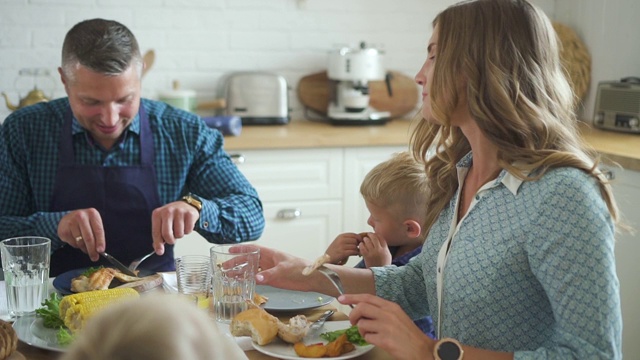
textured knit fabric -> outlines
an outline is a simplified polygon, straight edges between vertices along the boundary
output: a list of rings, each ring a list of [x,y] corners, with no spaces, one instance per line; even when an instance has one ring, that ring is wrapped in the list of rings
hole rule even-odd
[[[373,268],[377,295],[396,302],[413,318],[432,314],[439,337],[452,337],[467,345],[494,350],[515,352],[515,359],[621,359],[621,337],[622,325],[618,281],[615,270],[614,249],[614,227],[605,203],[594,180],[581,171],[571,168],[559,168],[550,171],[537,181],[520,181],[504,170],[496,180],[479,189],[466,216],[456,225],[456,207],[459,191],[442,212],[429,233],[421,253],[405,266]],[[444,272],[442,311],[439,319],[437,293],[437,257],[442,245],[451,234],[452,241]],[[462,179],[473,160],[470,153],[457,164]]]
[[[407,253],[397,257],[395,255],[400,247],[395,246],[391,246],[389,249],[393,258],[391,264],[397,266],[402,266],[406,265],[409,261],[421,252],[422,245],[413,250]],[[431,316],[426,316],[414,320],[414,323],[426,334],[435,339],[436,337],[435,330]],[[366,265],[364,259],[358,263],[353,267],[358,268],[366,268]]]
[[[237,168],[223,148],[223,136],[216,130],[210,129],[196,115],[168,106],[164,103],[143,99],[141,103],[148,115],[153,135],[155,154],[155,167],[160,201],[164,204],[179,200],[185,194],[191,192],[203,200],[203,207],[195,229],[210,242],[227,243],[255,240],[261,235],[264,225],[262,205],[255,190]],[[58,148],[62,122],[69,109],[69,103],[66,97],[46,103],[41,103],[18,110],[9,116],[0,128],[0,238],[22,235],[37,235],[52,238],[52,252],[63,244],[57,236],[57,225],[66,212],[49,212],[58,160]],[[90,137],[74,118],[72,127],[74,151],[77,163],[110,166],[123,166],[140,163],[140,150],[139,143],[140,121],[138,116],[124,132],[123,140],[108,152],[93,143]]]

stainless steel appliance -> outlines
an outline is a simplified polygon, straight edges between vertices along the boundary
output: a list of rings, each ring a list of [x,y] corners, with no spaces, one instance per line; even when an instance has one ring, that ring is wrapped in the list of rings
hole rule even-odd
[[[327,114],[332,124],[384,124],[390,117],[390,113],[386,111],[380,111],[370,106],[369,81],[387,80],[387,88],[390,93],[389,81],[384,66],[384,56],[381,50],[368,46],[363,41],[358,48],[343,47],[330,53],[327,75],[331,83],[330,98]]]
[[[277,74],[268,72],[236,72],[228,75],[224,81],[223,91],[226,102],[225,115],[241,117],[242,125],[263,124],[286,124],[290,122],[290,112],[288,98],[289,89],[285,78]]]
[[[600,82],[598,86],[595,105],[593,125],[599,128],[631,133],[640,133],[640,78],[634,77],[627,77],[618,82]]]

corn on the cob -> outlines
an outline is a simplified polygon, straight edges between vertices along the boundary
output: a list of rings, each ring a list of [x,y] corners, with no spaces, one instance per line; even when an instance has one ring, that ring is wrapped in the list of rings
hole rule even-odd
[[[88,319],[101,309],[109,305],[126,299],[130,299],[139,297],[139,293],[135,290],[131,288],[115,288],[113,289],[89,291],[66,296],[60,301],[60,317],[64,320],[65,326],[73,332],[80,330],[85,324]]]

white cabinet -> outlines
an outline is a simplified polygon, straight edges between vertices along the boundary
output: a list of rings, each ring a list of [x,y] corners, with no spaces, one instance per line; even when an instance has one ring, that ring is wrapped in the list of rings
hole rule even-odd
[[[638,234],[640,230],[640,212],[637,207],[640,202],[640,172],[631,170],[615,169],[614,174],[613,187],[615,196],[626,223],[632,227],[636,232],[635,234],[624,232],[618,235],[616,241],[616,258],[617,272],[620,283],[620,291],[623,321],[623,358],[633,358],[640,354],[640,305],[640,263],[638,259],[640,252],[640,238]]]
[[[236,150],[229,153],[239,159],[238,167],[257,190],[263,204],[266,223],[264,232],[257,243],[283,250],[289,253],[312,260],[322,253],[338,234],[345,232],[359,232],[372,230],[367,224],[368,212],[359,191],[361,182],[368,171],[379,163],[389,158],[393,153],[407,149],[406,147],[386,146],[374,146],[370,147],[297,149],[279,150]],[[175,249],[176,255],[191,253],[207,253],[211,245],[195,232],[178,241]]]
[[[338,200],[316,200],[312,201],[270,202],[264,202],[264,212],[266,223],[263,235],[256,243],[283,250],[291,254],[312,260],[323,254],[330,241],[340,232],[342,221],[342,202]],[[286,218],[278,215],[284,210],[295,209],[300,212],[298,216]]]
[[[257,190],[263,202],[295,200],[311,200],[342,199],[342,148],[329,148],[322,149],[263,150],[237,151],[232,152],[241,155],[243,160],[238,164],[239,168]]]
[[[243,157],[238,166],[258,192],[263,204],[266,223],[264,232],[258,243],[286,251],[292,254],[312,260],[324,251],[330,239],[342,230],[342,218],[343,150],[339,148],[318,149],[268,150],[234,151]]]
[[[343,206],[344,212],[344,232],[362,232],[373,230],[366,224],[369,214],[364,201],[360,193],[360,186],[364,178],[369,171],[378,164],[390,158],[393,153],[399,152],[408,149],[408,147],[387,146],[383,147],[366,147],[346,148],[344,155],[344,202]]]

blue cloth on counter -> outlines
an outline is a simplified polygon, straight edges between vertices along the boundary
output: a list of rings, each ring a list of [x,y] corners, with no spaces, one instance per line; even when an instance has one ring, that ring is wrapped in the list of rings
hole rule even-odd
[[[420,246],[413,250],[403,255],[396,257],[395,255],[400,247],[390,246],[389,249],[392,255],[393,259],[391,264],[397,266],[403,266],[407,264],[410,260],[421,252],[422,246]],[[423,332],[429,336],[434,339],[436,338],[435,330],[431,316],[426,316],[421,318],[414,320],[414,322]],[[358,263],[353,267],[358,268],[366,268],[366,265],[364,259]]]
[[[614,251],[614,226],[607,207],[593,178],[581,171],[573,168],[550,169],[540,180],[523,182],[505,171],[478,191],[467,214],[456,229],[458,192],[442,212],[431,229],[420,254],[403,267],[390,266],[373,268],[377,295],[398,303],[412,318],[432,314],[439,337],[452,337],[467,345],[500,351],[515,352],[515,359],[575,358],[580,359],[620,359],[622,326],[618,280],[616,274]],[[437,294],[437,261],[439,250],[451,232],[453,238],[444,272],[442,311],[439,318]],[[464,178],[472,160],[471,153],[458,163],[459,181]]]
[[[242,119],[238,116],[230,116],[221,115],[217,116],[203,117],[202,119],[206,125],[219,131],[225,136],[229,135],[232,136],[240,136],[242,129]]]
[[[155,150],[155,165],[159,198],[163,205],[178,200],[189,191],[203,200],[203,207],[195,229],[210,242],[227,243],[255,240],[261,235],[264,225],[262,205],[254,188],[237,168],[223,148],[223,137],[217,130],[209,128],[197,115],[171,107],[161,102],[143,99],[141,103],[149,117]],[[57,234],[57,224],[67,212],[50,212],[51,201],[58,158],[58,146],[63,120],[70,106],[67,97],[27,107],[12,113],[0,128],[0,239],[24,233],[52,238],[52,252],[62,245]],[[72,126],[74,153],[79,164],[100,164],[107,167],[139,164],[140,158],[139,136],[140,122],[137,116],[125,132],[122,142],[107,151],[93,144],[90,137],[74,118]]]

